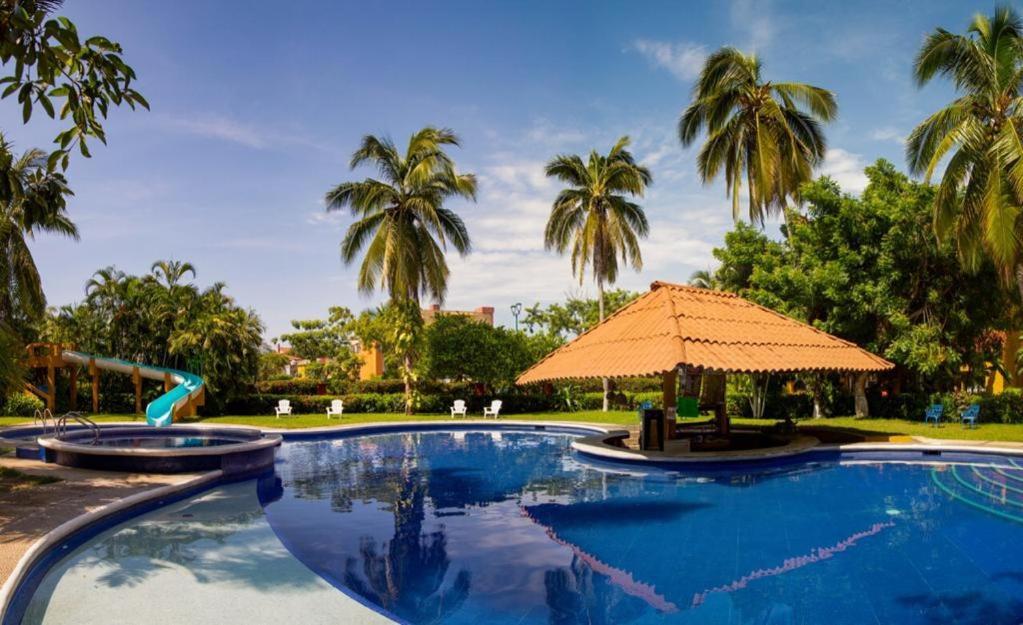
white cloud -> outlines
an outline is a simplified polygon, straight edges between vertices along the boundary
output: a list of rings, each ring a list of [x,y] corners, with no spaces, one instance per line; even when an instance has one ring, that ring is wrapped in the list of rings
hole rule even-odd
[[[510,190],[532,192],[543,192],[550,191],[554,186],[554,182],[545,175],[545,162],[538,160],[518,160],[490,166],[484,168],[480,176],[482,184],[501,188],[506,191]]]
[[[867,184],[868,180],[864,170],[867,165],[866,160],[860,155],[838,148],[827,149],[824,162],[818,169],[818,174],[828,176],[835,180],[841,187],[843,191],[857,194],[863,191]]]
[[[905,143],[906,137],[897,129],[893,127],[888,126],[879,128],[872,130],[869,135],[872,140],[884,142],[893,142],[901,145]]]
[[[210,139],[223,141],[258,150],[295,146],[324,152],[336,157],[344,157],[336,146],[328,144],[310,136],[299,126],[277,125],[272,127],[264,127],[257,124],[240,121],[224,115],[204,113],[196,113],[188,115],[160,115],[156,121],[167,129]]]
[[[698,76],[707,55],[706,49],[701,45],[688,42],[674,43],[644,39],[637,39],[632,43],[631,48],[645,56],[652,65],[665,69],[681,80],[690,80]]]
[[[192,117],[163,116],[163,120],[170,126],[190,134],[227,141],[251,148],[261,149],[267,146],[267,137],[252,126],[241,123],[228,117],[217,115],[200,115]]]
[[[581,130],[570,126],[556,124],[547,119],[542,118],[534,121],[533,125],[524,135],[527,141],[532,144],[559,145],[577,143],[587,138],[587,134]]]

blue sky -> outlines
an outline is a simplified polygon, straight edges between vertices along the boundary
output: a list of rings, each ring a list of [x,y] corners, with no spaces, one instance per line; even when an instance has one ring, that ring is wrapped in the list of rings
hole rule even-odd
[[[568,260],[542,251],[542,228],[557,187],[543,178],[542,164],[555,153],[608,149],[621,134],[632,135],[636,156],[653,170],[655,183],[643,201],[653,230],[643,249],[645,270],[621,275],[620,286],[642,290],[653,280],[685,281],[694,270],[713,266],[712,250],[733,223],[722,183],[704,187],[695,176],[694,151],[680,148],[673,129],[704,55],[722,44],[759,52],[768,78],[809,82],[834,90],[840,106],[839,119],[827,128],[830,151],[823,169],[852,193],[863,187],[862,166],[882,156],[904,168],[901,140],[914,125],[952,95],[946,84],[917,89],[910,78],[912,58],[923,37],[938,25],[962,32],[972,13],[994,6],[956,2],[546,2],[252,2],[68,0],[62,12],[75,20],[82,35],[103,34],[122,43],[152,112],[116,111],[106,125],[110,143],[73,162],[71,214],[82,230],[80,243],[45,236],[32,244],[51,306],[81,300],[84,283],[95,269],[112,264],[131,272],[144,272],[155,259],[174,258],[196,263],[199,284],[227,281],[230,293],[243,305],[257,309],[273,337],[287,329],[289,319],[322,316],[331,304],[360,310],[379,301],[356,294],[355,267],[342,266],[337,247],[349,218],[324,212],[321,197],[335,183],[370,173],[348,171],[347,161],[363,133],[389,134],[401,144],[413,130],[428,124],[453,127],[462,137],[464,147],[454,153],[460,168],[480,176],[479,202],[455,204],[470,229],[476,250],[466,259],[453,258],[448,308],[497,307],[498,322],[511,323],[511,303],[549,302],[594,289],[573,279]],[[19,148],[48,147],[56,128],[37,119],[23,127],[14,98],[0,102],[0,125]]]

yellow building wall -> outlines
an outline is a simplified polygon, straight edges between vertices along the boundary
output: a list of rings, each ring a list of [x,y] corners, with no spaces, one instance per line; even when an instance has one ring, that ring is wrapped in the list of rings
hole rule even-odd
[[[383,354],[378,344],[374,342],[368,348],[364,348],[359,354],[362,361],[358,378],[362,381],[375,379],[381,377],[384,371],[384,361]]]

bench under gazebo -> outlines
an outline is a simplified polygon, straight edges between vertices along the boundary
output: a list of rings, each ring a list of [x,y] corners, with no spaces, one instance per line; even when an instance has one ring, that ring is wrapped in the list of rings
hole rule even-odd
[[[715,414],[718,434],[728,435],[729,423],[725,403],[725,375],[730,374],[791,374],[803,372],[839,372],[852,378],[857,416],[867,416],[865,385],[869,375],[894,368],[894,364],[849,342],[730,293],[655,281],[648,292],[608,317],[604,321],[558,349],[521,374],[516,382],[521,385],[569,380],[604,378],[661,377],[664,415],[662,441],[676,436],[676,413],[678,392],[698,404],[697,410],[710,410]]]

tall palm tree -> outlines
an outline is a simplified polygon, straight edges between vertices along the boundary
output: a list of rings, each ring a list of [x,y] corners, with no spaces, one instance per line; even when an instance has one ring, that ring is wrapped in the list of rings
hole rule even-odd
[[[628,198],[641,197],[652,181],[652,175],[648,169],[636,163],[631,153],[626,149],[630,142],[629,136],[622,136],[606,156],[591,150],[586,163],[579,155],[558,155],[546,164],[546,175],[567,183],[569,187],[561,191],[555,200],[545,230],[545,247],[561,254],[569,252],[573,271],[582,283],[588,265],[597,286],[599,319],[604,320],[604,286],[615,283],[618,274],[620,257],[623,263],[630,264],[637,270],[643,266],[638,239],[648,235],[649,226],[643,209]],[[604,379],[603,411],[608,410],[608,380]]]
[[[1023,294],[1023,260],[1021,253],[1023,230],[1023,138],[1023,95],[1023,25],[1018,15],[1009,7],[999,7],[992,16],[976,15],[963,36],[938,28],[925,40],[916,57],[914,68],[915,79],[922,86],[938,76],[950,79],[956,87],[959,97],[920,123],[911,133],[905,146],[910,170],[930,181],[940,164],[948,159],[935,197],[934,220],[938,235],[953,237],[965,262],[974,268],[984,256],[990,256],[1008,283],[1015,274],[1019,291]]]
[[[788,200],[798,200],[800,185],[810,180],[814,169],[824,158],[827,144],[820,123],[831,121],[837,115],[837,105],[831,91],[804,83],[763,81],[761,60],[755,55],[748,55],[732,47],[724,47],[708,57],[693,91],[692,101],[681,115],[678,126],[679,139],[684,146],[692,145],[702,130],[708,135],[697,157],[699,173],[704,183],[710,183],[723,171],[727,190],[732,202],[733,218],[739,219],[742,187],[745,183],[750,221],[761,225],[766,217],[783,212]]]
[[[32,148],[16,158],[10,151],[10,145],[0,134],[0,237],[0,323],[16,330],[25,323],[40,318],[45,311],[46,302],[37,267],[28,244],[39,233],[52,233],[78,240],[78,229],[66,214],[66,197],[71,193],[62,174],[47,171],[46,164],[47,153]]]
[[[347,266],[365,249],[358,275],[358,289],[369,294],[379,288],[388,294],[393,305],[404,311],[410,331],[399,333],[408,336],[419,320],[421,295],[442,302],[446,294],[449,269],[445,256],[449,244],[463,257],[471,251],[470,237],[462,218],[444,205],[446,200],[457,197],[475,200],[477,184],[474,174],[459,174],[444,147],[459,145],[459,140],[452,130],[425,127],[412,135],[403,153],[390,139],[367,135],[349,163],[352,169],[364,164],[375,165],[380,177],[340,183],[326,194],[327,211],[349,208],[355,220],[350,226],[341,244],[341,256]],[[403,356],[407,412],[412,409],[414,347],[411,341],[404,341]]]

